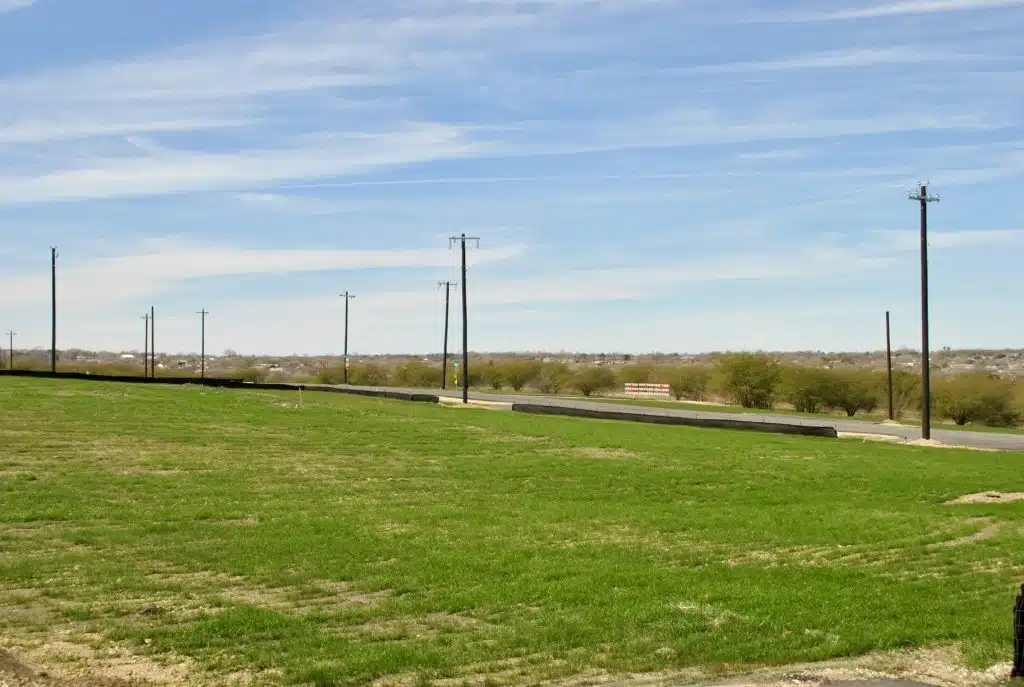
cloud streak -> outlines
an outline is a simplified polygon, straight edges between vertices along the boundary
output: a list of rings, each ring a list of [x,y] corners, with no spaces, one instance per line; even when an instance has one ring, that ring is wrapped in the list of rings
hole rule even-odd
[[[353,270],[412,269],[445,269],[451,264],[451,253],[445,250],[319,250],[287,249],[269,250],[243,249],[213,245],[187,245],[172,241],[160,241],[148,249],[129,255],[99,259],[83,265],[73,265],[62,268],[59,285],[64,303],[87,309],[100,308],[163,293],[187,281],[246,275],[276,275]],[[47,301],[49,284],[46,274],[30,274],[0,277],[0,305],[13,308],[34,305]],[[526,249],[522,244],[474,251],[473,260],[474,265],[487,265],[511,260],[523,255]]]

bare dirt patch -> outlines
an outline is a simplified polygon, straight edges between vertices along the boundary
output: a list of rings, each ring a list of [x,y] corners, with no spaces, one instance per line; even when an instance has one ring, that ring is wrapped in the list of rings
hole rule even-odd
[[[995,491],[989,491],[961,496],[956,499],[946,502],[945,505],[958,505],[1003,504],[1024,501],[1024,492],[1016,492],[1006,493]]]
[[[377,641],[391,641],[407,638],[423,639],[451,633],[484,631],[494,627],[485,621],[459,614],[443,613],[432,613],[424,616],[415,617],[411,616],[363,623],[355,628],[354,634]]]
[[[980,527],[978,531],[972,534],[960,537],[932,545],[932,548],[949,548],[962,546],[994,538],[998,536],[1001,530],[1001,524],[992,519],[986,518],[969,519],[968,523]]]
[[[149,577],[168,585],[185,587],[189,592],[209,595],[231,604],[250,605],[286,613],[307,614],[328,611],[342,607],[355,606],[376,606],[391,596],[390,590],[370,592],[359,590],[347,582],[318,580],[305,587],[284,586],[276,587],[259,584],[247,578],[205,571],[190,573],[161,573]]]
[[[580,457],[598,460],[626,460],[642,458],[643,454],[638,453],[625,449],[613,448],[583,447],[572,450],[571,453],[574,457]]]

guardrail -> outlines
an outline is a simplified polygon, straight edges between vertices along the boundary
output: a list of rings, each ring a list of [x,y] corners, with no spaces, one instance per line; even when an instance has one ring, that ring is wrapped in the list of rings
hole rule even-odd
[[[838,438],[838,432],[834,427],[823,425],[803,425],[767,422],[759,420],[687,417],[640,411],[603,410],[566,406],[515,403],[511,409],[515,412],[637,422],[643,423],[687,426],[722,429],[741,430],[793,435]]]

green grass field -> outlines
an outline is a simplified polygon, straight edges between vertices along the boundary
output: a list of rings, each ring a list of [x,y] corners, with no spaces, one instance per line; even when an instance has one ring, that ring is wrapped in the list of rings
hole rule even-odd
[[[1024,504],[947,506],[955,496],[989,490],[1024,491],[1024,456],[524,415],[309,393],[286,393],[0,378],[0,645],[18,656],[81,668],[118,661],[186,673],[179,684],[216,683],[244,675],[258,684],[362,685],[387,676],[408,684],[520,684],[585,675],[667,671],[693,666],[713,674],[910,647],[956,645],[974,667],[1009,661],[1011,604],[1024,575]]]

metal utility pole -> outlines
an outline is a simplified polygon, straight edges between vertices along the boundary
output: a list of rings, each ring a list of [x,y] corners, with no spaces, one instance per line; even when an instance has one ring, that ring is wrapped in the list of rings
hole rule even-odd
[[[349,302],[357,297],[347,291],[343,294],[339,295],[345,299],[344,345],[344,362],[343,381],[344,385],[349,385],[349,367],[348,344],[349,312]]]
[[[928,196],[927,184],[920,184],[918,191],[909,193],[909,199],[920,202],[920,248],[921,270],[922,356],[921,362],[922,368],[922,438],[927,441],[931,436],[931,395],[930,372],[929,337],[928,273],[927,216],[928,203],[939,201],[939,196]]]
[[[13,341],[15,336],[17,336],[17,333],[13,331],[9,331],[7,334],[9,341],[9,369],[12,370],[14,369],[14,352]]]
[[[445,310],[444,329],[443,350],[442,373],[442,380],[441,389],[446,391],[447,387],[448,346],[449,336],[450,295],[452,287],[458,286],[457,282],[446,281],[444,282],[438,282],[438,288],[445,288]]]
[[[149,353],[150,343],[149,339],[150,331],[150,314],[146,313],[142,318],[144,321],[145,334],[144,341],[144,377],[149,378]]]
[[[57,368],[57,288],[56,283],[57,249],[55,246],[51,248],[51,332],[51,372],[56,374]]]
[[[155,307],[151,306],[149,323],[150,325],[150,376],[155,379],[156,377],[155,328]]]
[[[462,303],[463,327],[462,383],[463,395],[463,403],[468,404],[469,377],[468,346],[468,312],[467,289],[467,270],[466,247],[467,241],[476,241],[479,246],[479,237],[469,237],[464,233],[457,237],[450,237],[450,248],[456,241],[461,244]]]
[[[890,312],[886,310],[886,349],[887,371],[888,409],[888,418],[891,422],[895,420],[892,361],[891,344]]]
[[[199,313],[201,316],[201,379],[205,381],[205,324],[206,316],[210,313],[203,308]]]

